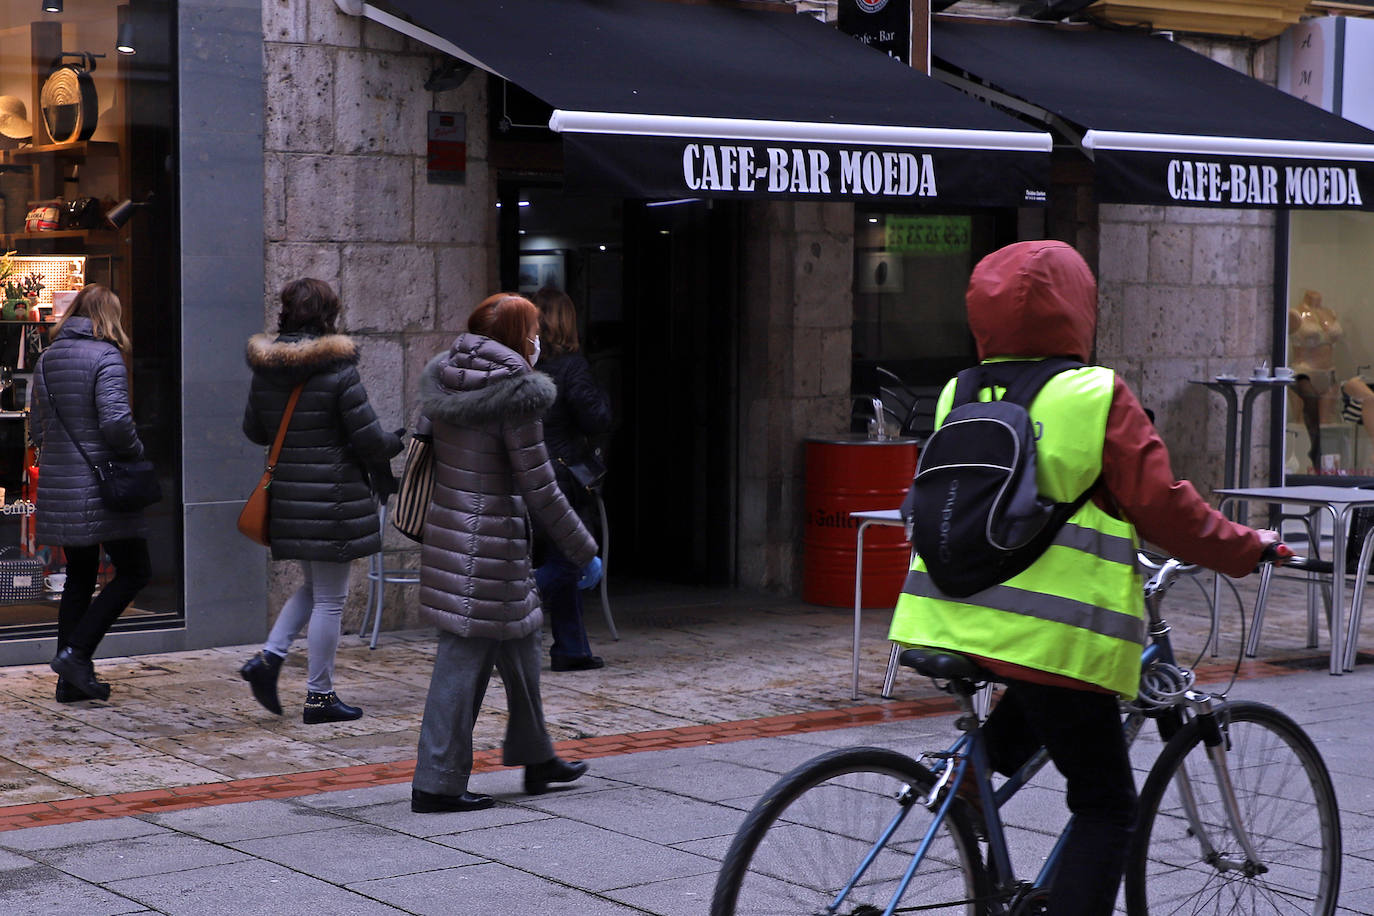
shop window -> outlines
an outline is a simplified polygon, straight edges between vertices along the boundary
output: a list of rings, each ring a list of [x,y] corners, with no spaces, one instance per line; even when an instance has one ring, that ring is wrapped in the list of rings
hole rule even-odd
[[[1297,380],[1288,397],[1284,467],[1289,475],[1304,474],[1374,476],[1374,264],[1367,255],[1374,245],[1374,214],[1359,212],[1295,212],[1290,215],[1288,314],[1288,359]]]
[[[928,414],[933,410],[933,398],[950,376],[976,362],[976,349],[967,324],[964,295],[972,269],[977,260],[1008,240],[1002,211],[941,214],[857,207],[855,219],[854,264],[853,372],[851,392],[855,402],[853,432],[864,431],[873,415],[872,398],[894,384],[890,373],[900,379],[920,401],[916,408]],[[889,417],[889,425],[902,424],[906,417]]]
[[[64,576],[63,550],[37,537],[36,493],[42,458],[27,446],[34,365],[71,298],[87,281],[108,285],[120,297],[133,351],[128,359],[134,414],[145,449],[163,472],[164,501],[147,513],[155,577],[115,628],[143,628],[178,624],[182,620],[178,376],[180,294],[175,197],[174,4],[165,0],[83,0],[49,13],[39,4],[7,3],[0,14],[0,254],[9,253],[0,266],[0,329],[0,639],[52,635]]]

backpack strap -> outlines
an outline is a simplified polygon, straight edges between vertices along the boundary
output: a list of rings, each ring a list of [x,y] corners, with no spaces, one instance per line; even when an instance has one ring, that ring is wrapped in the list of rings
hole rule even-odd
[[[1032,361],[1015,360],[991,363],[982,363],[958,373],[952,407],[977,401],[981,389],[998,386],[1005,390],[1002,399],[1028,407],[1043,386],[1053,377],[1061,372],[1084,367],[1083,362],[1058,356]]]

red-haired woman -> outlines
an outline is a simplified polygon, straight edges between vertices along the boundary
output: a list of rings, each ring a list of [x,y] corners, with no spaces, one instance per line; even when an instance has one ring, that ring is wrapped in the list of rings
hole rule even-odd
[[[473,757],[472,732],[494,665],[500,673],[508,700],[509,720],[503,746],[504,765],[525,765],[524,787],[530,795],[546,791],[551,783],[569,783],[587,772],[587,764],[557,758],[544,723],[539,684],[542,613],[531,570],[531,514],[567,557],[580,565],[592,563],[598,547],[557,486],[544,443],[541,416],[556,398],[555,384],[545,375],[532,370],[539,353],[539,314],[532,302],[515,294],[499,294],[482,301],[468,321],[468,331],[426,366],[421,381],[419,434],[432,434],[436,483],[425,524],[421,562],[421,616],[440,629],[436,659],[421,726],[411,808],[418,813],[477,810],[494,805],[492,797],[467,792]]]

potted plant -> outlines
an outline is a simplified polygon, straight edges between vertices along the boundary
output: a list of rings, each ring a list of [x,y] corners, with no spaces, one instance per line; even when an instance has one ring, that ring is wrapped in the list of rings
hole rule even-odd
[[[39,294],[46,287],[39,272],[32,272],[23,279],[21,286],[24,297],[27,301],[23,309],[24,314],[20,316],[23,320],[34,321],[40,320],[40,315],[38,303]]]

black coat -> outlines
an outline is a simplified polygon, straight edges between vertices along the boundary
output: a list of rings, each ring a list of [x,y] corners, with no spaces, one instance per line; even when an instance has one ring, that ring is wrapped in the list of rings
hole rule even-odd
[[[537,368],[552,378],[557,388],[557,398],[543,416],[545,443],[554,465],[559,486],[577,505],[581,500],[581,488],[567,469],[559,460],[574,462],[584,459],[592,449],[594,440],[610,430],[613,420],[609,396],[593,376],[590,365],[580,352],[558,354],[539,361]]]
[[[384,430],[371,406],[357,370],[358,352],[355,343],[344,335],[283,334],[275,339],[262,333],[250,339],[246,354],[253,378],[243,422],[244,433],[252,442],[269,447],[274,440],[292,388],[303,380],[305,384],[290,422],[269,493],[271,550],[273,558],[344,562],[380,551],[381,543],[377,504],[368,481],[367,468],[385,463],[402,448],[398,435]]]
[[[40,356],[34,375],[32,437],[40,449],[40,468],[37,504],[37,542],[50,545],[87,546],[119,539],[148,537],[142,511],[118,512],[106,508],[100,497],[97,476],[73,443],[67,429],[78,439],[92,461],[100,464],[113,458],[133,460],[144,456],[130,408],[126,368],[122,355],[112,343],[94,338],[89,318],[75,316],[67,319],[56,341]],[[66,429],[59,422],[48,403],[50,390]]]

